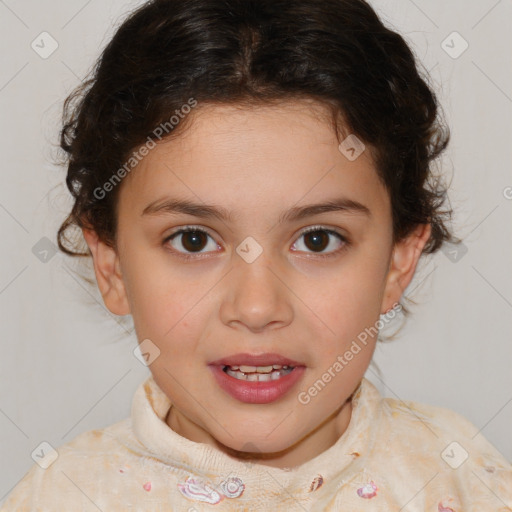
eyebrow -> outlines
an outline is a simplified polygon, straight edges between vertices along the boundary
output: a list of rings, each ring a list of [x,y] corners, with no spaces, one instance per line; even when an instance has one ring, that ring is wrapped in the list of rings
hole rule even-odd
[[[215,218],[227,222],[233,222],[234,215],[223,207],[196,203],[184,199],[168,198],[164,198],[159,200],[154,201],[145,207],[141,216],[150,215],[180,214],[186,214],[206,219],[211,218]],[[371,218],[371,213],[368,207],[357,201],[342,197],[326,201],[326,202],[298,207],[293,207],[279,215],[278,223],[291,222],[296,221],[319,214],[331,212],[343,212],[353,214],[362,214]]]

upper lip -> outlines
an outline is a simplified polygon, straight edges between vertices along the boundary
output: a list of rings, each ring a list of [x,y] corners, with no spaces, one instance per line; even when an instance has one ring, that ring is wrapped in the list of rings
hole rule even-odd
[[[285,357],[279,354],[273,353],[252,354],[246,353],[239,353],[219,359],[210,363],[210,365],[229,366],[239,365],[252,366],[268,366],[276,364],[276,365],[291,366],[295,367],[304,365],[294,360]]]

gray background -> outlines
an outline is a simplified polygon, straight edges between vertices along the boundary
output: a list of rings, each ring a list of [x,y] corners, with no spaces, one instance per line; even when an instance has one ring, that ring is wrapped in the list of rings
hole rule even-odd
[[[101,428],[129,416],[133,392],[150,372],[132,355],[136,344],[130,317],[118,318],[106,311],[98,291],[89,289],[77,276],[74,262],[59,253],[54,254],[46,237],[55,243],[55,232],[72,204],[64,183],[65,170],[53,164],[63,100],[93,64],[120,18],[141,2],[111,1],[0,1],[0,32],[2,63],[0,74],[2,185],[0,195],[0,221],[2,237],[2,263],[0,269],[0,309],[2,332],[0,411],[0,502],[32,465],[31,452],[44,440],[57,447],[87,430]],[[441,253],[424,260],[407,292],[419,303],[396,341],[378,347],[375,358],[381,374],[371,365],[367,375],[385,395],[449,408],[467,417],[498,450],[512,462],[512,273],[511,214],[512,210],[511,139],[512,130],[511,1],[380,0],[371,2],[386,22],[404,35],[431,76],[452,132],[452,142],[441,164],[452,181],[451,204],[456,209],[455,226],[466,247],[458,255]],[[30,45],[45,30],[59,43],[55,52],[44,60]],[[454,58],[462,47],[455,30],[470,44],[465,52]]]

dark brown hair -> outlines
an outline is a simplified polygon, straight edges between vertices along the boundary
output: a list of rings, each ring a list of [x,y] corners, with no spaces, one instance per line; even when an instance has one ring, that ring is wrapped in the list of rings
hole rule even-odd
[[[389,192],[392,207],[394,242],[404,239],[418,224],[431,223],[432,234],[423,251],[431,254],[453,238],[447,226],[452,210],[443,210],[447,190],[431,165],[448,144],[449,130],[440,121],[436,96],[418,70],[413,53],[401,36],[383,25],[374,10],[363,0],[155,0],[141,6],[122,23],[96,63],[89,79],[68,97],[64,106],[64,123],[59,144],[66,153],[67,171],[66,184],[74,199],[72,211],[62,224],[57,235],[59,248],[71,256],[90,256],[90,251],[80,252],[63,244],[69,227],[93,228],[103,242],[116,247],[116,206],[120,185],[99,199],[96,193],[151,135],[156,127],[165,122],[193,97],[199,104],[218,103],[249,105],[301,99],[315,100],[329,107],[335,129],[354,134],[369,147],[379,176]],[[186,128],[186,117],[166,137],[174,137]]]

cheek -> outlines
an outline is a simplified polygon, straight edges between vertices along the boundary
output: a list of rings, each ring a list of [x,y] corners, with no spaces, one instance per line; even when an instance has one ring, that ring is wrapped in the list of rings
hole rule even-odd
[[[200,286],[190,287],[190,280],[175,270],[171,271],[169,267],[159,262],[149,263],[147,259],[135,257],[126,262],[125,279],[126,289],[137,334],[140,340],[147,338],[154,340],[156,344],[164,346],[170,343],[172,339],[182,339],[193,336],[195,332],[194,326],[200,325],[200,321],[196,317],[201,311],[201,298],[205,293]]]
[[[358,334],[353,331],[359,326],[364,328],[369,322],[373,322],[379,316],[381,296],[383,292],[385,274],[383,268],[373,268],[363,265],[348,265],[336,273],[332,273],[328,276],[316,282],[314,287],[307,283],[301,294],[307,298],[306,302],[324,324],[326,331],[346,339],[347,335]]]
[[[317,371],[323,372],[333,365],[338,356],[351,352],[348,356],[350,360],[342,372],[348,378],[352,373],[355,377],[369,365],[376,340],[375,326],[380,317],[380,306],[383,289],[385,262],[371,265],[369,260],[361,259],[359,263],[354,260],[353,264],[344,266],[339,272],[333,273],[327,278],[317,279],[314,287],[305,284],[298,295],[306,297],[305,302],[309,308],[304,310],[310,322],[314,322],[312,333],[318,340],[318,346],[323,348],[314,351],[314,360]]]

